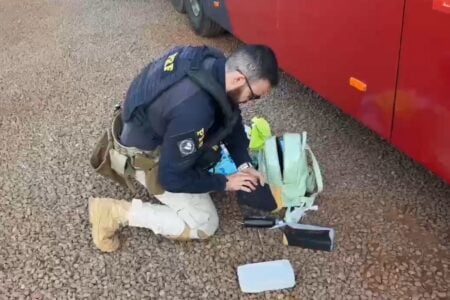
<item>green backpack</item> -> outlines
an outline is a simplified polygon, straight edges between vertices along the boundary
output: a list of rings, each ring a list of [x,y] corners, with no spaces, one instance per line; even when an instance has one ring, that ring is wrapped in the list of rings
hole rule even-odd
[[[316,197],[323,189],[323,183],[320,169],[317,161],[307,142],[307,132],[301,134],[293,133],[286,133],[282,136],[271,136],[265,139],[264,143],[258,147],[260,149],[253,149],[253,154],[257,161],[258,170],[265,175],[277,204],[277,209],[286,208],[285,222],[297,223],[307,210],[317,210],[317,206],[313,205]]]

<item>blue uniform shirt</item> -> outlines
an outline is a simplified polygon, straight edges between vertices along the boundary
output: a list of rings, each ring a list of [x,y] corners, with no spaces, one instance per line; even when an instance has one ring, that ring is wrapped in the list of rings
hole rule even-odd
[[[224,191],[226,184],[226,176],[219,174],[211,174],[205,170],[199,169],[193,158],[201,145],[207,141],[209,136],[216,131],[223,122],[220,109],[211,95],[187,78],[185,78],[164,92],[147,110],[148,121],[144,124],[131,121],[125,123],[121,138],[121,142],[126,146],[133,146],[145,150],[153,150],[160,145],[161,154],[159,163],[160,169],[159,177],[161,185],[169,192],[192,193],[202,193],[214,191]],[[233,129],[232,133],[223,140],[232,158],[237,165],[251,161],[247,149],[249,143],[240,117]],[[217,59],[214,63],[211,70],[212,74],[225,90],[225,59]]]

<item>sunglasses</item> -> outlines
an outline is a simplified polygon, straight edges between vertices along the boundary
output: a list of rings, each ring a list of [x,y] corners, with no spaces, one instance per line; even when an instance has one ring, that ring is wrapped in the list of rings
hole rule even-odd
[[[248,79],[243,73],[243,72],[238,69],[235,70],[240,73],[244,78],[249,89],[251,93],[251,98],[250,96],[249,100],[256,100],[261,98],[261,96],[254,93],[253,90],[250,85]]]

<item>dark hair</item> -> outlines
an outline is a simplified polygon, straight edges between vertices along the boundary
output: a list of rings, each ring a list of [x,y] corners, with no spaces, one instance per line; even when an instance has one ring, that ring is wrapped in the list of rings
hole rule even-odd
[[[244,45],[235,51],[227,58],[226,65],[226,72],[230,72],[238,70],[242,72],[248,79],[248,80],[253,82],[258,80],[265,79],[269,81],[272,87],[276,86],[279,82],[278,65],[276,56],[272,49],[267,46],[261,45]]]

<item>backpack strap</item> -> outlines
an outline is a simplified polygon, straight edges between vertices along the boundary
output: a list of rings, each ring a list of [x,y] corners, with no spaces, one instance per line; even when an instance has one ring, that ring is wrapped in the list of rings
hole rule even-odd
[[[272,185],[282,188],[283,182],[281,167],[279,161],[278,151],[277,146],[276,136],[273,136],[266,140],[263,150],[261,150],[259,155],[258,164],[262,173],[266,174],[268,182]]]
[[[284,206],[289,207],[302,206],[301,197],[305,195],[306,191],[306,183],[308,175],[309,175],[307,163],[307,158],[304,151],[304,142],[302,136],[299,134],[291,133],[287,133],[283,135],[284,148],[283,153],[283,187],[282,189]]]
[[[305,149],[307,150],[310,156],[312,162],[313,172],[314,174],[317,187],[317,191],[313,194],[310,196],[315,198],[317,195],[323,191],[323,180],[320,168],[316,158],[309,145],[306,145]]]
[[[286,211],[284,220],[288,223],[298,223],[308,210],[318,211],[318,205],[313,205],[317,195],[323,191],[323,180],[320,168],[316,158],[310,147],[306,143],[305,150],[309,153],[312,163],[313,171],[317,189],[313,194],[307,197],[305,196],[299,198],[299,201],[304,205],[295,207],[288,208]]]

